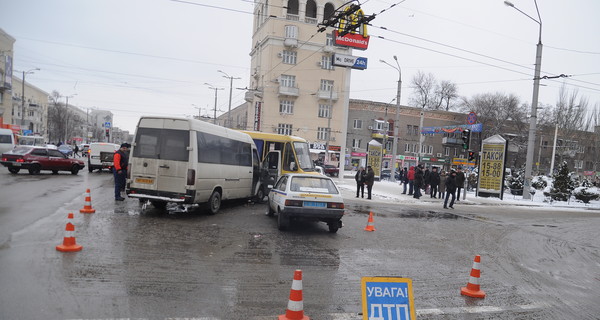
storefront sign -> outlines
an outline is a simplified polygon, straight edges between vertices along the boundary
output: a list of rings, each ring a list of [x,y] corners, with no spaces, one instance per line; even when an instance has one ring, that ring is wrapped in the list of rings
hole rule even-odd
[[[480,122],[479,124],[467,125],[456,125],[452,126],[434,127],[423,127],[420,134],[439,134],[448,133],[461,132],[468,129],[472,132],[482,132],[482,125]]]
[[[367,68],[367,63],[368,59],[365,57],[359,57],[347,55],[339,54],[335,53],[332,57],[332,62],[334,66],[349,67],[355,69],[363,70]]]
[[[262,106],[262,102],[258,101],[256,102],[255,103],[255,110],[253,130],[256,131],[260,131],[260,118]]]

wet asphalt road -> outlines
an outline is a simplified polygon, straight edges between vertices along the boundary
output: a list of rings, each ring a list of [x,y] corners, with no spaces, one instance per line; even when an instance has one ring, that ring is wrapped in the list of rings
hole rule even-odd
[[[528,208],[456,205],[455,211],[443,211],[439,202],[408,204],[387,201],[355,199],[345,190],[348,213],[344,219],[344,227],[335,234],[328,233],[325,223],[299,223],[286,232],[277,231],[276,219],[265,216],[266,206],[242,201],[227,203],[219,214],[211,216],[200,210],[162,212],[151,207],[143,209],[135,199],[114,203],[112,195],[112,177],[108,174],[82,172],[78,175],[13,176],[0,171],[0,178],[5,187],[0,194],[1,247],[0,252],[0,319],[107,319],[111,318],[154,319],[181,318],[217,319],[274,319],[285,312],[294,269],[303,270],[304,310],[312,319],[360,319],[361,305],[360,279],[364,276],[405,276],[413,279],[415,305],[419,319],[600,319],[600,268],[599,211],[559,212]],[[475,254],[481,254],[482,288],[488,295],[484,300],[460,296],[460,287],[465,287]],[[62,242],[67,214],[74,211],[77,240],[84,250],[74,253],[58,253],[54,247]],[[86,187],[90,187],[95,214],[80,214]],[[374,213],[375,232],[364,232],[369,211]]]

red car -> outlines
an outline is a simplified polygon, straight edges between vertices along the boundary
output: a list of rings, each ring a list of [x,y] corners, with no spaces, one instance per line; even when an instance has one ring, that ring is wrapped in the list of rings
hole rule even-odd
[[[41,170],[48,170],[55,174],[61,171],[69,171],[75,175],[85,167],[85,163],[78,159],[69,158],[58,150],[42,147],[20,146],[8,152],[3,154],[0,163],[6,167],[11,173],[16,174],[22,169],[28,170],[29,174],[39,174]]]
[[[323,164],[324,173],[327,175],[331,176],[336,177],[339,175],[339,171],[338,167],[333,165],[325,164],[324,166]]]

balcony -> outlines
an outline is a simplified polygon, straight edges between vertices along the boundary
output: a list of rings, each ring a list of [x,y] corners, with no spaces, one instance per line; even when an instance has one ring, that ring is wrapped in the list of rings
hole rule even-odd
[[[309,24],[315,24],[315,26],[318,22],[317,18],[307,17],[305,17],[305,22]]]
[[[299,21],[299,15],[295,14],[286,14],[286,19],[292,21]]]
[[[280,86],[282,85],[279,86],[279,92],[278,90],[279,95],[288,96],[295,96],[295,97],[299,96],[299,88],[293,87]]]
[[[333,92],[329,90],[319,90],[317,94],[318,99],[327,100],[329,100],[331,97],[331,100],[338,100],[338,96],[337,92]]]

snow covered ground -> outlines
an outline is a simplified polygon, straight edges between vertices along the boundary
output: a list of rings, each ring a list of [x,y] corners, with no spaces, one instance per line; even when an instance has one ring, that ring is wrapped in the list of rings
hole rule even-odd
[[[464,203],[462,193],[460,198],[462,203],[472,205],[501,205],[522,206],[539,207],[545,209],[556,208],[562,210],[574,209],[575,210],[600,210],[600,200],[591,201],[587,204],[577,200],[573,196],[569,202],[555,201],[550,202],[548,198],[544,196],[542,191],[537,191],[533,198],[529,200],[519,196],[512,195],[508,191],[504,193],[504,199],[476,197],[475,191],[468,191]],[[440,203],[441,208],[441,200],[437,199],[433,199],[428,195],[424,195],[419,199],[415,199],[411,196],[401,194],[403,190],[403,186],[399,183],[388,181],[376,181],[372,191],[372,197],[377,201],[418,204],[420,203],[430,205],[434,202]],[[355,172],[345,171],[343,177],[333,179],[343,192],[346,197],[355,197],[356,185],[354,179]]]

